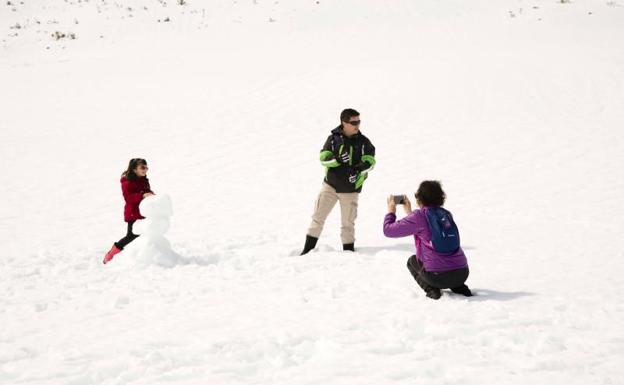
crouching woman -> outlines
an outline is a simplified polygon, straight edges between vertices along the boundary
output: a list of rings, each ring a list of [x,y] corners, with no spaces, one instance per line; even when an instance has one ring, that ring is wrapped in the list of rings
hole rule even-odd
[[[467,296],[472,296],[470,289],[465,285],[469,272],[466,256],[459,245],[459,234],[450,213],[442,208],[446,197],[439,181],[422,181],[415,196],[419,209],[412,211],[410,200],[405,196],[402,203],[407,216],[399,221],[396,220],[396,204],[393,196],[388,197],[388,212],[384,220],[383,230],[386,237],[395,238],[413,236],[415,241],[416,254],[411,256],[407,262],[408,269],[418,284],[426,293],[427,297],[438,300],[441,296],[441,289],[449,289],[453,292]],[[456,244],[449,249],[444,247],[446,240],[440,238],[440,232],[445,236],[449,233],[453,233],[454,228],[457,235]]]

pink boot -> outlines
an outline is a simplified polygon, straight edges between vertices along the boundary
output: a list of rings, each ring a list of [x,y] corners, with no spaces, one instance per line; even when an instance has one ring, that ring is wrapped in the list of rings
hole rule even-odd
[[[119,249],[116,245],[113,245],[112,247],[105,256],[103,262],[105,264],[112,260],[115,255],[122,251],[123,250]]]

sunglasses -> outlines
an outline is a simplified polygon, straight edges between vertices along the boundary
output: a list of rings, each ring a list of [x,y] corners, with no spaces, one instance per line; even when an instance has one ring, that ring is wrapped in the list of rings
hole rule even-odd
[[[149,168],[149,167],[145,165],[142,165],[137,167],[140,169],[143,170],[148,170]]]
[[[352,121],[345,122],[347,123],[354,126],[359,126],[361,122],[360,120],[356,120]]]

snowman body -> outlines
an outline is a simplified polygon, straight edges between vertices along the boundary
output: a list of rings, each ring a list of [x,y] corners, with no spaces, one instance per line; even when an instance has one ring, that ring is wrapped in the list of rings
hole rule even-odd
[[[133,253],[138,261],[147,264],[155,264],[167,267],[171,267],[178,263],[179,255],[172,250],[171,245],[165,236],[170,226],[170,219],[173,213],[171,198],[166,194],[160,194],[144,198],[140,204],[140,213],[146,218],[136,221],[133,227],[133,232],[140,236],[132,244]]]

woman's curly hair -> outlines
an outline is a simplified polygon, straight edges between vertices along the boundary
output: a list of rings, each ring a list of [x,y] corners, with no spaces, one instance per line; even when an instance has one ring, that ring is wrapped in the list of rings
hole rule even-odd
[[[442,189],[441,183],[438,181],[422,181],[415,195],[416,199],[424,206],[435,207],[443,206],[446,198],[446,194]]]

